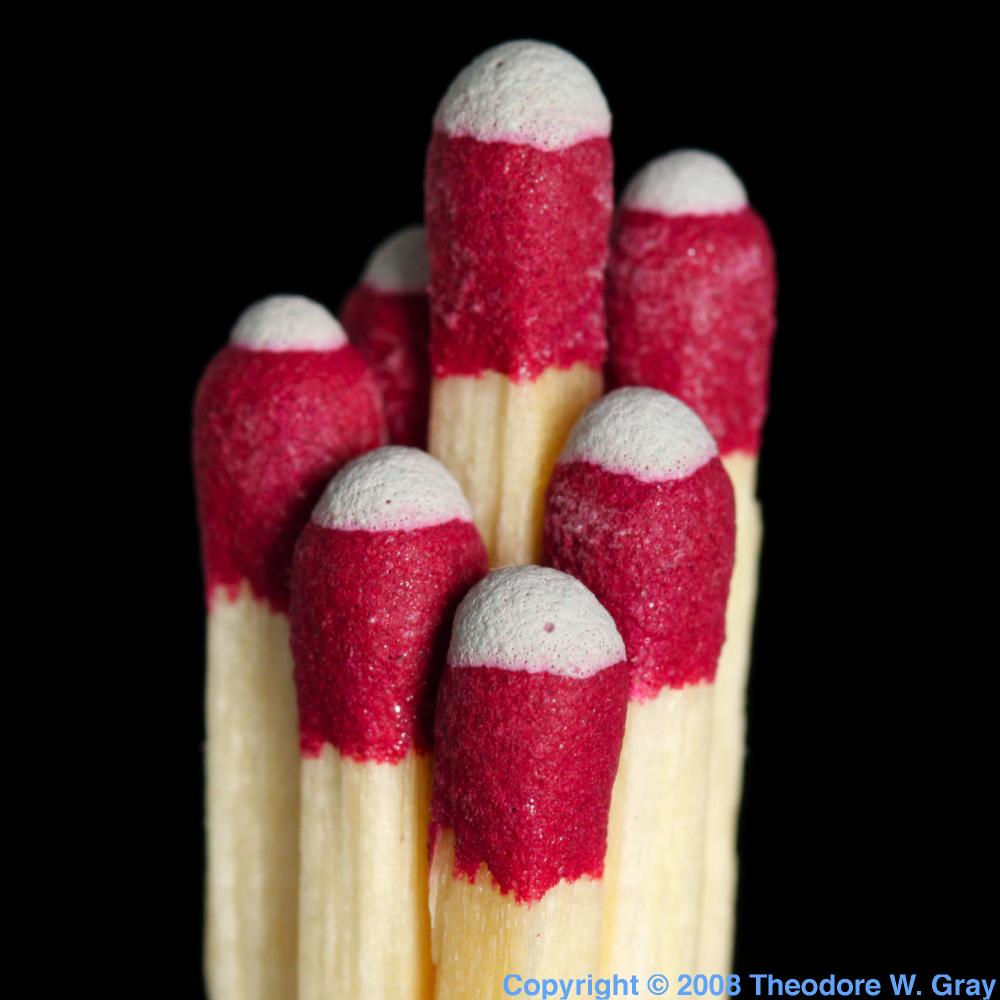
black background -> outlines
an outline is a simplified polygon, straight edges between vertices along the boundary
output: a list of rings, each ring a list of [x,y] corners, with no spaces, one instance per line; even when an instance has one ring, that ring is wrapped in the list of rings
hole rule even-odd
[[[613,111],[617,189],[648,159],[682,144],[713,150],[731,162],[772,229],[780,268],[779,324],[760,482],[766,525],[750,704],[750,751],[743,824],[737,969],[792,975],[877,975],[910,971],[986,976],[996,969],[997,920],[981,908],[996,892],[996,834],[987,811],[996,801],[993,703],[983,687],[994,668],[955,557],[976,547],[955,530],[969,485],[943,393],[957,391],[949,350],[903,308],[923,294],[902,261],[905,237],[894,220],[911,202],[910,165],[924,154],[907,130],[910,115],[924,107],[919,69],[893,66],[858,33],[823,54],[814,43],[825,29],[790,25],[800,35],[764,43],[737,26],[645,30],[641,23],[567,30],[567,19],[521,19],[474,28],[460,20],[408,30],[386,9],[377,30],[338,32],[290,19],[208,34],[191,25],[145,68],[140,50],[115,86],[122,91],[142,76],[119,126],[123,150],[112,180],[128,181],[130,277],[143,309],[118,358],[130,376],[106,431],[129,456],[124,478],[157,506],[128,526],[121,560],[134,580],[118,611],[144,656],[112,679],[132,707],[113,727],[134,749],[136,783],[123,824],[112,828],[113,868],[101,875],[134,894],[136,940],[128,955],[169,996],[199,996],[202,872],[203,612],[189,460],[190,404],[199,373],[245,305],[269,293],[296,291],[337,307],[378,239],[421,216],[423,156],[434,106],[454,74],[480,50],[511,37],[535,36],[566,46],[592,66]]]

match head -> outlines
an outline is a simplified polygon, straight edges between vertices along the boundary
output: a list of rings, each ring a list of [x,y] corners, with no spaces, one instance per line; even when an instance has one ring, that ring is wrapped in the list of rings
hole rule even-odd
[[[558,461],[560,465],[575,462],[588,462],[612,473],[627,474],[643,482],[660,482],[686,478],[718,455],[716,442],[696,413],[676,398],[658,390],[646,388],[622,388],[609,393],[585,411],[575,425]]]
[[[470,586],[486,574],[488,556],[457,483],[434,458],[416,449],[394,446],[371,451],[345,466],[331,482],[296,544],[291,583],[291,638],[298,695],[300,744],[304,756],[315,756],[327,742],[344,755],[360,760],[398,761],[412,749],[422,752],[431,747],[434,699],[455,609]]]
[[[250,306],[240,316],[230,335],[230,345],[252,351],[267,352],[334,351],[347,344],[347,337],[337,320],[321,304],[301,296],[272,296]]]
[[[448,658],[450,668],[491,667],[511,671],[585,679],[626,660],[625,646],[611,616],[583,584],[563,572],[537,566],[515,566],[494,570],[465,596],[456,614]]]
[[[496,888],[521,902],[538,900],[562,880],[602,876],[610,801],[625,725],[629,677],[625,646],[609,614],[583,584],[563,573],[535,565],[496,569],[467,593],[458,609],[435,715],[435,781],[432,805],[431,845],[436,850],[440,830],[453,830],[455,851],[452,875],[475,880],[484,863]]]
[[[631,181],[626,188],[622,201],[624,208],[653,212],[669,216],[691,215],[700,216],[733,213],[747,207],[747,197],[743,184],[725,161],[715,155],[698,150],[685,149],[673,152],[650,162]]]
[[[381,242],[369,258],[361,279],[362,283],[379,292],[401,294],[426,292],[429,281],[429,272],[426,229],[422,226],[411,226],[398,231]]]
[[[198,385],[194,416],[194,459],[207,600],[210,606],[219,596],[232,598],[247,581],[255,597],[267,600],[276,611],[287,611],[289,573],[295,542],[328,481],[347,461],[386,442],[385,422],[376,382],[364,359],[347,342],[338,323],[320,305],[298,297],[274,297],[251,306],[239,320],[228,344],[213,357]]]
[[[444,96],[435,116],[435,127],[451,136],[466,136],[485,142],[505,142],[536,147],[545,150],[560,150],[587,139],[607,137],[610,133],[611,115],[605,98],[593,74],[580,60],[557,46],[529,40],[507,42],[486,51],[459,73]]]
[[[646,388],[622,388],[601,399],[581,416],[555,469],[547,491],[544,536],[544,562],[581,580],[615,619],[625,643],[630,670],[630,697],[641,701],[654,696],[665,686],[676,688],[713,679],[724,634],[726,601],[733,560],[735,510],[732,487],[710,434],[693,411],[669,394]]]
[[[458,521],[471,523],[473,519],[471,509],[457,481],[439,461],[421,450],[400,446],[386,446],[370,452],[348,463],[331,481],[313,512],[311,521],[321,527],[350,531],[388,532],[413,530]]]

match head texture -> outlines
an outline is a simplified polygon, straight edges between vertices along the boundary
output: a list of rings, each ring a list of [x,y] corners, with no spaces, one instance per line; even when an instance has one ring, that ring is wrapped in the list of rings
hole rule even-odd
[[[400,230],[383,240],[369,258],[362,276],[362,282],[377,291],[388,293],[408,293],[425,292],[429,282],[429,272],[426,229],[422,226],[412,226]]]
[[[455,521],[473,522],[471,509],[458,483],[442,464],[424,451],[404,446],[386,446],[363,455],[347,464],[330,482],[312,514],[312,522],[325,528],[379,532],[414,530]]]
[[[343,347],[347,342],[347,337],[339,323],[326,308],[314,301],[301,296],[272,296],[250,306],[240,316],[230,335],[230,345],[258,352],[330,351]]]
[[[726,214],[739,211],[747,206],[746,192],[742,183],[726,162],[717,156],[699,150],[685,149],[676,151],[651,161],[628,184],[622,199],[624,208],[654,212],[669,216]]]
[[[515,566],[494,570],[465,596],[456,614],[448,657],[450,667],[488,667],[530,673],[542,673],[584,679],[625,660],[625,646],[611,616],[584,585],[564,572],[538,566]]]
[[[590,406],[577,421],[559,459],[560,465],[576,461],[588,462],[610,472],[630,475],[644,482],[659,482],[686,478],[719,454],[716,442],[696,413],[678,399],[659,390],[635,387],[617,389]]]
[[[595,77],[580,60],[557,46],[535,41],[511,41],[486,51],[459,73],[444,96],[435,116],[435,127],[451,136],[467,136],[485,142],[504,142],[532,146],[545,150],[564,149],[586,139],[607,137],[610,133],[611,117],[607,102]]]

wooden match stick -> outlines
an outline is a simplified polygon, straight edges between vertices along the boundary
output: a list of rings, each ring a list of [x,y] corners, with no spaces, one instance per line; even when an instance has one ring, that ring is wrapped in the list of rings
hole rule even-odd
[[[624,645],[609,614],[580,582],[549,568],[522,566],[496,570],[467,594],[457,613],[437,707],[431,837],[431,913],[438,1000],[505,998],[504,976],[574,978],[596,968],[600,942],[602,882],[609,803],[624,727],[628,679]]]
[[[601,370],[606,351],[603,287],[613,193],[610,113],[598,83],[582,62],[553,45],[521,40],[486,51],[458,75],[438,107],[427,158],[425,200],[430,262],[432,391],[429,448],[457,477],[470,502],[493,565],[539,561],[544,493],[556,457],[577,415],[603,391]]]
[[[341,319],[350,339],[370,364],[382,396],[390,440],[394,444],[422,447],[426,446],[430,387],[429,360],[429,334],[428,267],[425,229],[420,225],[400,230],[383,241],[372,254],[357,285],[345,300],[341,310]]]
[[[415,449],[393,446],[372,451],[347,465],[330,483],[296,546],[292,585],[292,640],[299,700],[302,764],[299,1000],[426,998],[432,994],[432,977],[427,896],[427,853],[433,702],[455,608],[470,586],[486,573],[487,559],[467,502],[454,478],[433,457]]]
[[[206,786],[207,833],[206,978],[212,1000],[287,1000],[296,993],[299,776],[297,723],[288,625],[289,577],[294,541],[329,477],[347,460],[384,442],[384,427],[377,390],[363,359],[350,347],[340,326],[322,306],[300,297],[273,297],[250,307],[239,319],[226,346],[211,361],[199,385],[194,412],[194,460],[208,612]]]
[[[715,437],[736,493],[737,549],[715,697],[706,846],[707,854],[699,968],[706,973],[726,973],[731,962],[737,871],[736,839],[744,760],[746,691],[762,525],[755,492],[761,430],[766,410],[776,288],[773,252],[765,222],[748,206],[743,184],[722,160],[704,152],[685,150],[654,160],[628,185],[616,220],[609,274],[608,298],[611,369],[619,384],[652,386],[674,394],[696,410]]]
[[[711,435],[694,412],[674,398],[652,389],[626,388],[614,391],[588,409],[576,425],[559,460],[548,493],[545,527],[545,561],[581,580],[611,613],[625,642],[630,666],[630,699],[621,762],[614,789],[605,872],[606,895],[600,973],[606,975],[625,970],[645,978],[656,971],[672,977],[693,969],[697,956],[714,676],[723,639],[726,599],[732,569],[735,525],[733,491]]]

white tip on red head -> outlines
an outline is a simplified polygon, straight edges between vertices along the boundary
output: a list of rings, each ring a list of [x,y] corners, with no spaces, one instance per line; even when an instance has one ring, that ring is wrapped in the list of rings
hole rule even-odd
[[[374,251],[368,261],[361,279],[363,283],[380,292],[395,293],[424,292],[429,284],[429,267],[425,227],[413,226],[398,231],[384,240]]]
[[[425,452],[410,447],[386,446],[367,453],[347,464],[330,482],[312,514],[313,523],[327,528],[381,532],[419,529],[458,520],[472,522],[471,509],[457,482],[442,464]]]
[[[577,421],[559,459],[560,464],[583,460],[611,472],[628,474],[641,481],[656,482],[685,478],[719,454],[716,442],[697,414],[678,399],[658,390],[647,388],[621,388],[610,393],[589,407]]]
[[[273,296],[249,306],[240,316],[230,335],[232,345],[259,352],[327,351],[339,349],[347,343],[346,335],[338,322],[325,307],[314,301],[300,296]]]
[[[748,204],[743,184],[725,161],[715,155],[697,150],[678,150],[650,162],[630,182],[623,195],[623,204],[628,208],[650,211],[670,216],[724,214],[739,211]]]
[[[580,60],[557,46],[533,41],[513,41],[486,51],[459,73],[442,100],[435,117],[435,127],[453,136],[467,136],[486,142],[505,142],[532,146],[547,150],[563,149],[586,139],[609,136],[611,126],[611,116],[605,97],[592,73]]]
[[[467,593],[456,614],[447,662],[453,667],[493,667],[507,670],[585,678],[626,659],[626,648],[611,616],[588,589],[576,579],[557,570],[530,565],[496,569]]]

